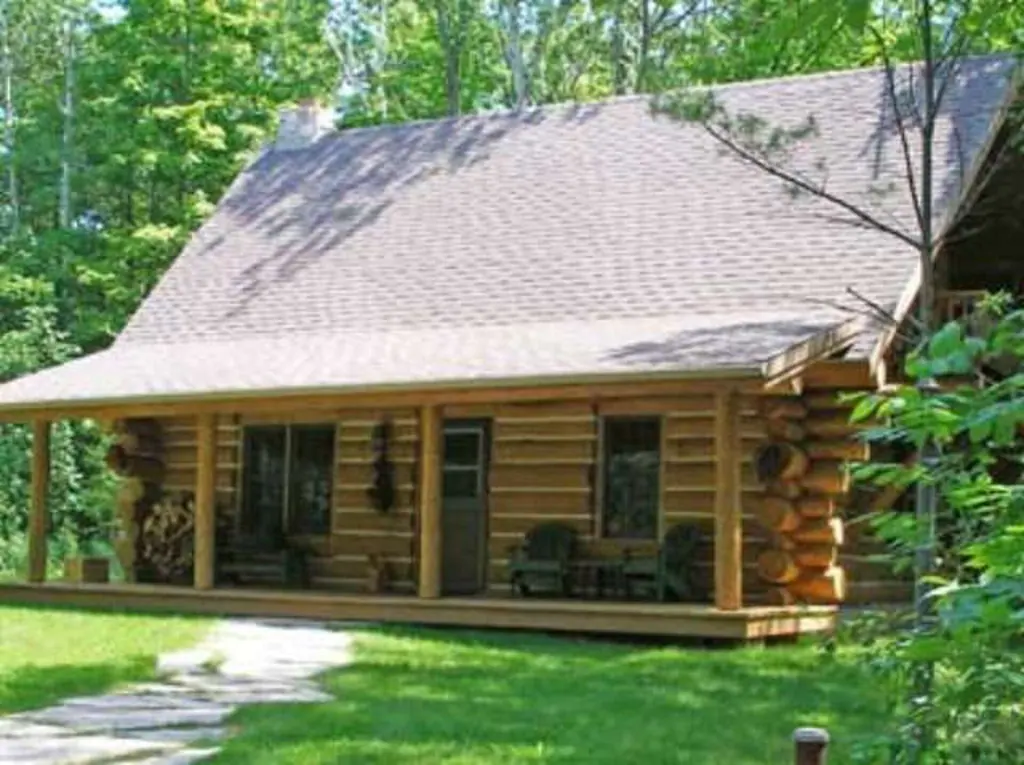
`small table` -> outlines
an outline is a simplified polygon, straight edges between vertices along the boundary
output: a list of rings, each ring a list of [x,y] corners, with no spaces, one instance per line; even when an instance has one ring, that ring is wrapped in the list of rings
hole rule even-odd
[[[581,585],[581,589],[585,589],[588,583],[592,585],[596,592],[598,598],[604,597],[606,586],[610,584],[611,590],[622,589],[624,576],[623,561],[613,559],[576,559],[569,564],[575,583]]]

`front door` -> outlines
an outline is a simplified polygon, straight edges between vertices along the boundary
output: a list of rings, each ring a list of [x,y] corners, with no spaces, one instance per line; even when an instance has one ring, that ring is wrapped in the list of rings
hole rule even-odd
[[[485,421],[449,420],[444,425],[442,476],[442,587],[444,594],[471,594],[481,591],[485,585],[487,526],[487,493],[488,425]]]

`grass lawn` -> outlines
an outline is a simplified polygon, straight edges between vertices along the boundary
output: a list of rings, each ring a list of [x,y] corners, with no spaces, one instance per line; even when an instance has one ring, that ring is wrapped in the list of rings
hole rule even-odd
[[[324,685],[338,700],[322,705],[251,707],[235,715],[241,730],[214,762],[259,765],[346,763],[479,765],[519,763],[596,764],[781,765],[792,761],[791,732],[799,725],[826,725],[833,735],[830,765],[850,764],[850,741],[876,727],[880,714],[872,686],[845,655],[827,657],[809,645],[709,650],[617,645],[514,634],[385,629],[360,632],[356,664],[325,676]]]
[[[200,640],[209,622],[201,619],[53,609],[0,606],[0,713],[42,707],[69,696],[98,693],[125,682],[149,679],[154,675],[156,656],[163,652],[189,646]]]

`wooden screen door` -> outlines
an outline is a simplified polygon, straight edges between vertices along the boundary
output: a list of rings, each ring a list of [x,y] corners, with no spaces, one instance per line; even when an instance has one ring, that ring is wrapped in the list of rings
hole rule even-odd
[[[487,518],[488,422],[476,420],[449,420],[444,423],[443,436],[442,491],[442,589],[444,594],[472,594],[484,589],[487,560]]]

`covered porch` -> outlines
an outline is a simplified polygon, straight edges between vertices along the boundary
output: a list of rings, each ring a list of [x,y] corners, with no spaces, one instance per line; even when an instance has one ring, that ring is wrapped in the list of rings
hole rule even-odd
[[[751,478],[751,449],[763,436],[757,413],[764,382],[740,378],[476,392],[303,397],[111,407],[92,411],[54,410],[33,418],[33,464],[28,583],[2,585],[0,598],[9,601],[196,612],[748,640],[828,630],[833,624],[835,607],[780,604],[760,596],[752,564],[758,530],[752,510],[764,490]],[[189,519],[187,575],[156,582],[141,573],[137,490],[126,492],[137,526],[122,531],[114,545],[133,549],[120,557],[128,577],[117,583],[46,581],[46,542],[50,423],[58,416],[86,416],[121,423],[122,446],[139,447],[149,436],[122,423],[160,422],[164,465],[145,480],[155,484],[143,492],[152,502],[178,495]],[[610,531],[604,463],[611,423],[646,422],[655,440],[653,511],[649,538],[617,538]],[[532,529],[553,522],[577,531],[583,540],[573,565],[572,591],[524,594],[511,577],[510,549],[521,545]],[[304,575],[275,583],[229,576],[239,531],[269,516],[252,516],[270,495],[283,507],[279,551],[302,554]],[[656,586],[635,593],[615,582],[622,559],[655,561],[673,529],[684,525],[701,532],[696,591],[659,598]],[[275,437],[284,442],[282,464],[315,461],[317,437],[329,430],[329,472],[304,487],[285,478],[281,491],[265,489],[270,474],[253,469]],[[131,469],[124,483],[139,478]]]

